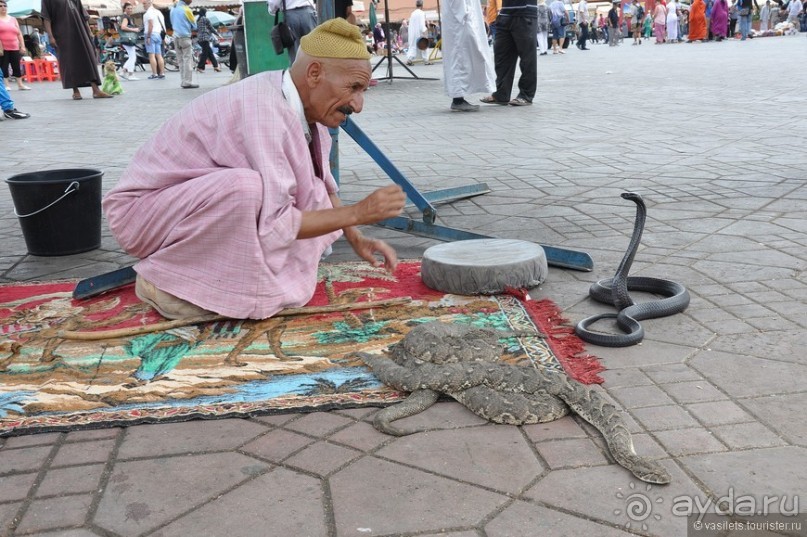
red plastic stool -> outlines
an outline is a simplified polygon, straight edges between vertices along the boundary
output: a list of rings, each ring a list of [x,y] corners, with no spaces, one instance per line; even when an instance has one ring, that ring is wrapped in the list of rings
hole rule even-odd
[[[21,64],[24,70],[23,80],[29,82],[38,81],[42,80],[41,76],[41,72],[38,63],[41,60],[34,60],[25,56],[21,62]]]
[[[36,62],[40,80],[45,81],[55,81],[60,79],[58,71],[58,63],[44,59],[38,59]]]

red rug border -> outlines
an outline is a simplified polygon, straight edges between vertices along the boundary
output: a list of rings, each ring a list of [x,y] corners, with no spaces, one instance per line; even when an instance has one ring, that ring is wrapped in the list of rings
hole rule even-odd
[[[607,369],[600,362],[599,358],[587,352],[585,342],[575,335],[574,330],[567,318],[563,316],[559,307],[551,299],[529,300],[518,298],[534,322],[545,336],[548,344],[554,355],[569,376],[584,384],[601,384],[605,381],[599,374]]]

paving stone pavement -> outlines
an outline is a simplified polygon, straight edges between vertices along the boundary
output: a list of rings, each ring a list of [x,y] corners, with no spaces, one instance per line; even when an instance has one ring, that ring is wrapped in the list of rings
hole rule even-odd
[[[533,296],[553,298],[572,321],[606,309],[586,298],[589,283],[613,274],[630,236],[635,209],[618,196],[627,189],[642,193],[650,215],[633,273],[674,279],[688,286],[693,300],[686,313],[645,323],[645,343],[628,349],[590,348],[608,369],[600,392],[623,407],[639,453],[659,459],[674,477],[671,485],[646,487],[613,462],[597,432],[570,416],[549,424],[514,427],[487,424],[457,404],[441,403],[401,424],[428,431],[395,439],[373,430],[369,409],[157,425],[0,439],[0,532],[7,535],[112,536],[449,536],[453,537],[687,535],[685,519],[672,513],[674,498],[716,499],[727,494],[787,497],[790,506],[807,482],[807,357],[807,211],[807,104],[803,101],[807,72],[797,66],[807,44],[802,36],[692,45],[593,47],[591,51],[539,58],[539,94],[533,107],[487,107],[475,114],[450,112],[441,81],[397,80],[370,89],[357,122],[422,191],[485,181],[490,194],[439,207],[440,224],[500,237],[523,239],[590,252],[597,265],[592,273],[555,269]],[[56,83],[35,83],[33,91],[11,95],[32,119],[0,123],[3,142],[2,176],[50,168],[90,167],[104,170],[104,189],[112,187],[140,143],[186,101],[227,81],[224,73],[200,76],[200,90],[180,90],[176,73],[164,81],[123,82],[127,94],[107,101],[75,101]],[[104,229],[102,248],[84,254],[51,258],[28,256],[7,188],[0,192],[0,282],[91,276],[132,262]],[[342,197],[354,202],[389,179],[347,136],[341,136]],[[433,241],[373,228],[367,232],[388,239],[405,258],[418,257]],[[640,495],[652,509],[644,518],[630,511],[629,498]],[[415,66],[415,72],[442,78],[441,66]],[[341,242],[332,259],[353,258]]]

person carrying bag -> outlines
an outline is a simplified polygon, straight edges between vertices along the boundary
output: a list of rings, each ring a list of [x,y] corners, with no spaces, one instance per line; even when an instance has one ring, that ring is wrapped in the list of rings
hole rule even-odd
[[[281,0],[268,0],[267,4],[269,13],[275,16],[275,24],[271,31],[270,36],[276,53],[281,54],[287,49],[290,63],[294,63],[301,38],[313,30],[317,25],[317,13],[313,0]],[[282,10],[283,14],[282,23],[278,12]]]
[[[294,37],[289,26],[286,22],[286,1],[282,0],[282,9],[275,12],[275,22],[270,34],[273,46],[276,54],[280,55],[287,49],[291,49],[294,44]],[[279,16],[282,10],[283,16],[283,21],[279,21]]]

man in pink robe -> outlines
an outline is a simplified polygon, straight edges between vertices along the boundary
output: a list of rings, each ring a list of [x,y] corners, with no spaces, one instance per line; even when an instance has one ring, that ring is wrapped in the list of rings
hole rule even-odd
[[[283,308],[302,306],[313,296],[320,257],[342,233],[360,257],[380,266],[379,254],[388,270],[394,270],[397,260],[394,250],[383,241],[365,238],[355,226],[374,223],[400,214],[407,198],[398,185],[384,186],[353,206],[342,206],[327,162],[331,144],[326,127],[337,127],[351,112],[360,112],[371,75],[369,58],[358,28],[341,19],[331,19],[301,39],[301,51],[289,71],[263,73],[203,95],[182,108],[137,152],[123,176],[104,200],[103,207],[114,236],[125,250],[138,258],[136,293],[168,318],[183,318],[211,312],[235,318],[267,319]]]

